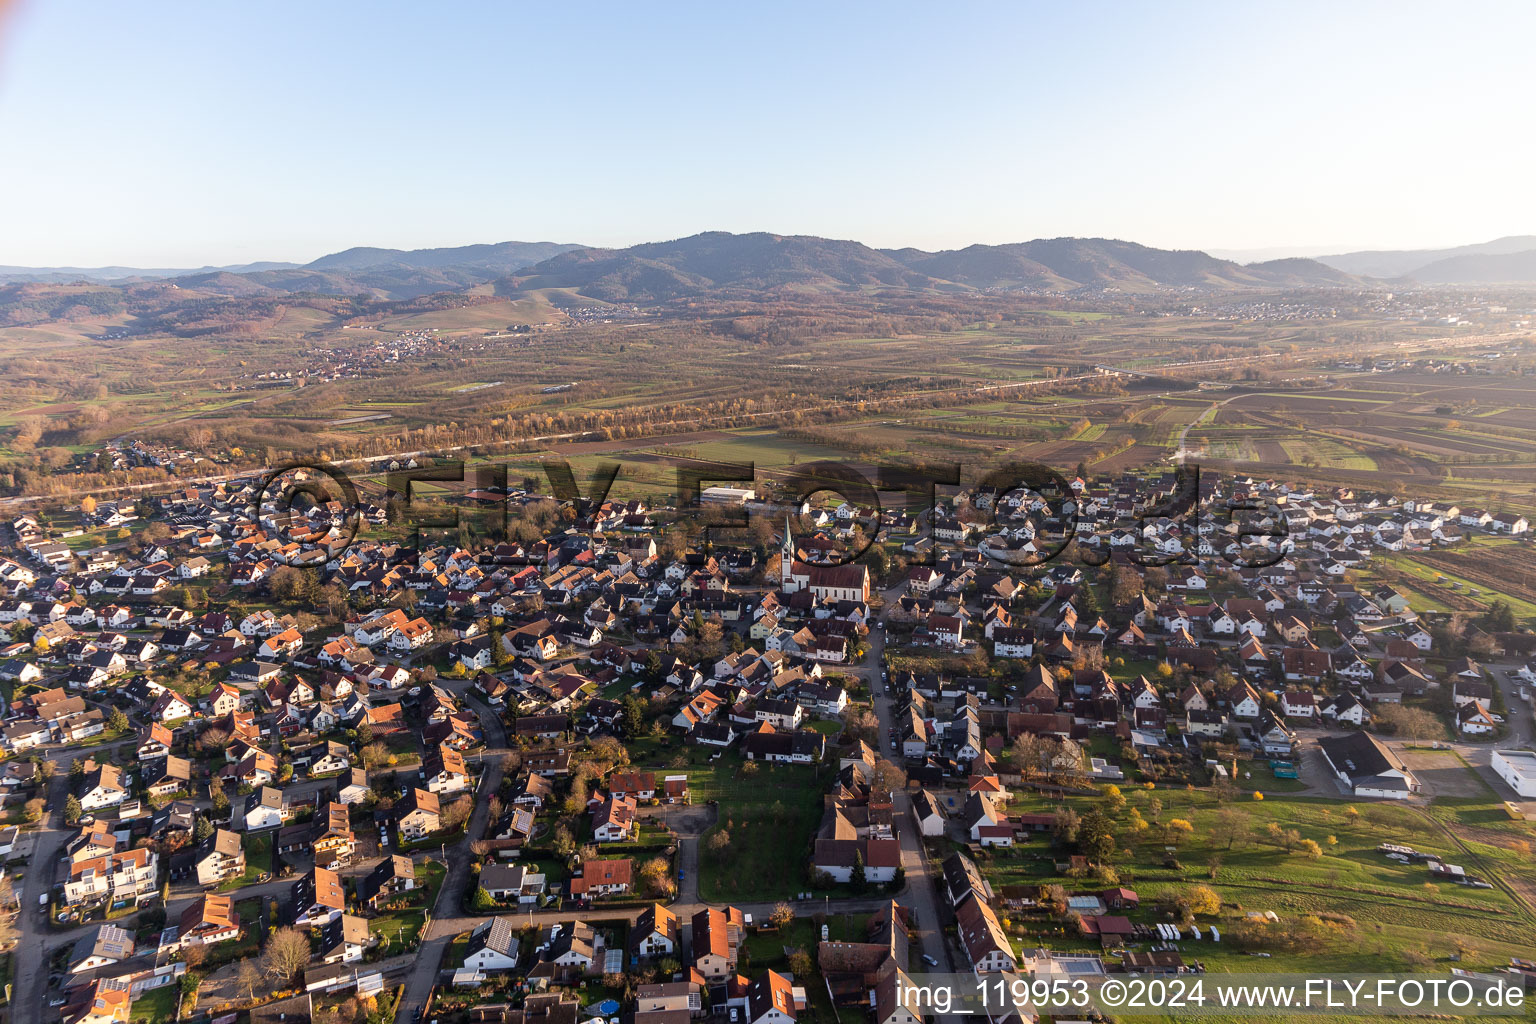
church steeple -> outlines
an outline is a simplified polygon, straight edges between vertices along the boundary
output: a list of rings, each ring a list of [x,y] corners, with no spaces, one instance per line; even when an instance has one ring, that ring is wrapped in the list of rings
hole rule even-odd
[[[784,533],[781,549],[781,585],[787,589],[792,582],[793,565],[795,560],[795,547],[792,536],[790,515],[786,514]]]

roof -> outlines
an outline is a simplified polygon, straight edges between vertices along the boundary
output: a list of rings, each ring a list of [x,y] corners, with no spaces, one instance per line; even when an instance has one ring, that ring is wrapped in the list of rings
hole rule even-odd
[[[792,1020],[797,1016],[792,982],[785,976],[769,969],[753,981],[747,988],[748,1019],[756,1020],[773,1009]]]
[[[1354,779],[1383,775],[1389,772],[1399,772],[1406,776],[1412,776],[1402,760],[1370,733],[1357,732],[1342,736],[1322,738],[1319,744],[1331,764]]]

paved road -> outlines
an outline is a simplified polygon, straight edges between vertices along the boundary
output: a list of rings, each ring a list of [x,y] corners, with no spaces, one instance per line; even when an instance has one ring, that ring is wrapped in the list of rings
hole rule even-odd
[[[12,1005],[21,1009],[18,1019],[42,1020],[48,979],[48,963],[47,950],[52,942],[47,921],[38,908],[39,896],[49,893],[66,834],[63,825],[63,806],[68,790],[68,775],[61,771],[50,782],[47,798],[50,811],[38,833],[29,866],[22,879],[21,906],[17,921],[16,982]]]
[[[446,924],[459,919],[459,910],[473,873],[471,844],[485,836],[488,824],[490,797],[498,791],[502,782],[508,749],[505,729],[497,714],[473,698],[465,698],[465,704],[475,710],[480,719],[487,748],[481,759],[482,770],[475,796],[475,806],[463,838],[445,851],[447,872],[436,902],[430,912],[425,936],[414,967],[406,981],[404,994],[397,1011],[396,1021],[411,1021],[418,1008],[424,1010],[429,996],[436,983],[445,953],[452,940],[465,927],[452,927]],[[462,695],[468,689],[468,683],[444,681]],[[429,854],[428,860],[440,860]]]

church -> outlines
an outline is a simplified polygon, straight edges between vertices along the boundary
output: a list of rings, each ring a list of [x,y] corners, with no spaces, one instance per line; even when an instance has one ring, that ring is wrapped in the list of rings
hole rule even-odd
[[[780,582],[783,593],[791,594],[808,589],[817,600],[830,602],[841,600],[867,602],[870,596],[870,575],[867,567],[861,564],[825,566],[806,563],[798,559],[790,528],[790,523],[787,517],[781,551]]]

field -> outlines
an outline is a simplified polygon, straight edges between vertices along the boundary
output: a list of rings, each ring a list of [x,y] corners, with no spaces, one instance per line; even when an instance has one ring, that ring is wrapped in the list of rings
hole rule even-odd
[[[689,770],[691,798],[695,804],[710,800],[718,801],[717,823],[700,841],[700,897],[709,902],[773,900],[809,888],[806,877],[811,837],[820,822],[825,778],[815,767],[792,765],[752,765],[723,757],[708,768]],[[731,853],[723,859],[709,854],[709,838],[722,829],[732,835]]]
[[[1534,910],[1529,898],[1536,871],[1525,850],[1536,834],[1527,824],[1509,821],[1488,792],[1435,803],[1429,812],[1412,807],[1268,794],[1262,800],[1245,795],[1224,806],[1208,790],[1128,790],[1126,809],[1114,817],[1121,853],[1114,860],[1121,884],[1134,888],[1142,901],[1132,920],[1159,921],[1156,902],[1196,884],[1211,885],[1222,897],[1223,909],[1214,919],[1226,931],[1249,910],[1274,911],[1281,916],[1343,914],[1351,921],[1324,929],[1322,947],[1308,953],[1276,951],[1264,970],[1315,970],[1321,961],[1332,971],[1402,971],[1461,950],[1466,961],[1491,968],[1528,947]],[[995,887],[1053,882],[1080,889],[1086,883],[1057,874],[1047,836],[1036,836],[1020,846],[985,857],[981,866]],[[1482,890],[1431,880],[1424,866],[1396,864],[1375,851],[1384,841],[1438,854],[1500,884]],[[1196,955],[1213,970],[1253,970],[1251,963],[1233,946],[1185,943],[1185,958]],[[1051,810],[1057,804],[1029,795],[1012,801],[1009,812]],[[1033,922],[1018,920],[1015,941],[1026,946],[1042,938]],[[1185,839],[1163,827],[1177,818],[1193,826]],[[1149,824],[1138,839],[1130,825],[1132,808]],[[1097,801],[1076,797],[1068,803],[1086,814]],[[1317,856],[1307,854],[1295,839],[1316,841]],[[1300,833],[1290,841],[1272,837],[1272,828]],[[1466,773],[1475,792],[1482,784],[1460,765],[1446,769]],[[1489,832],[1474,839],[1467,827],[1474,821]],[[1164,851],[1168,845],[1177,847],[1172,859]]]

